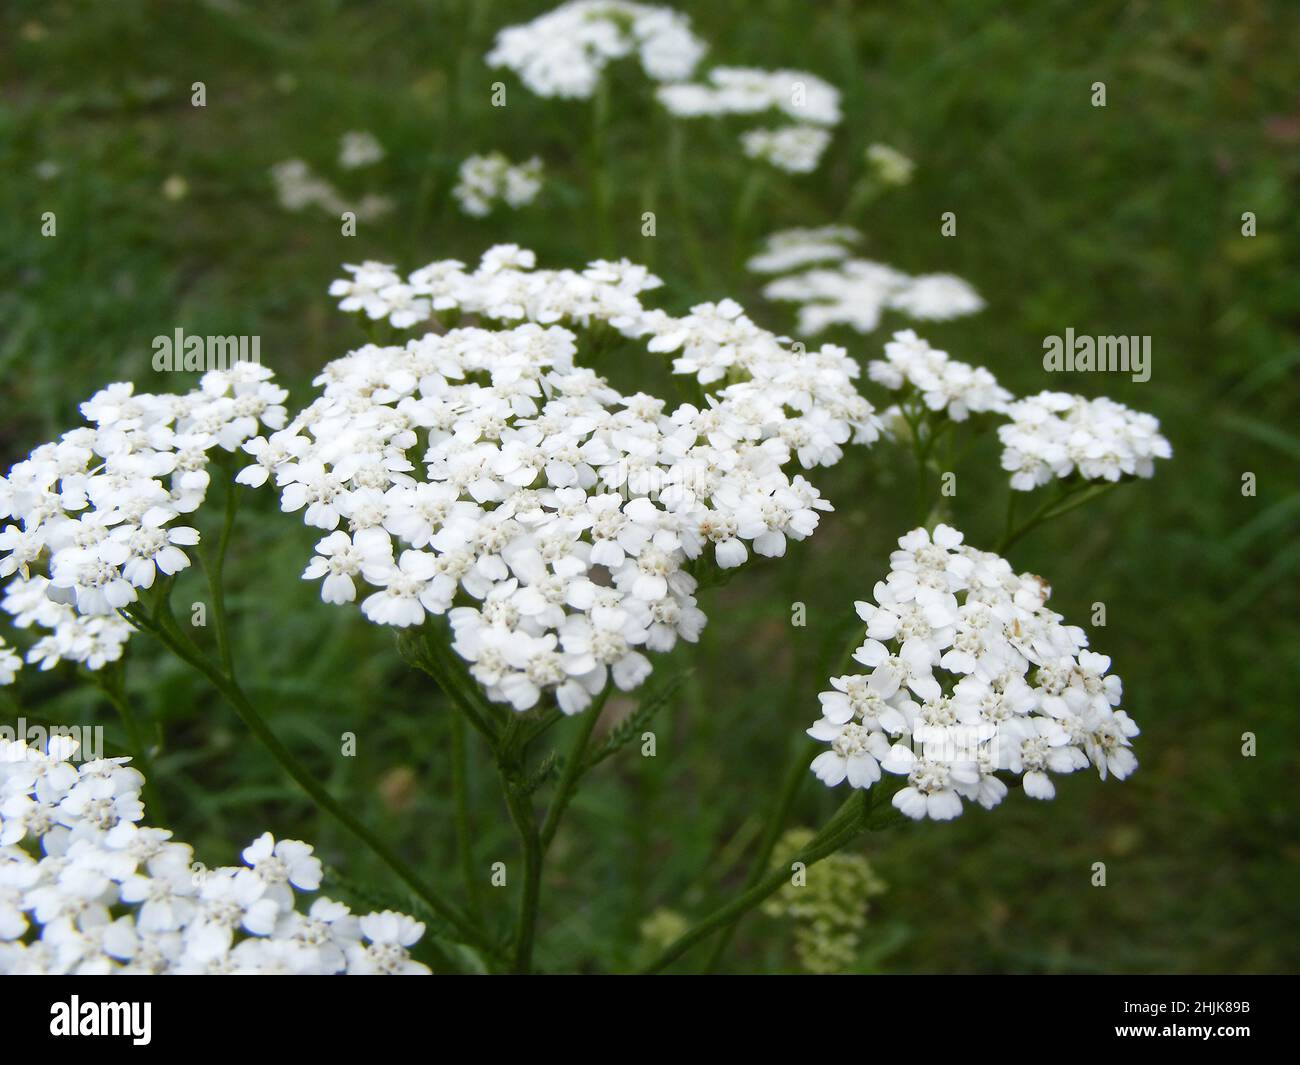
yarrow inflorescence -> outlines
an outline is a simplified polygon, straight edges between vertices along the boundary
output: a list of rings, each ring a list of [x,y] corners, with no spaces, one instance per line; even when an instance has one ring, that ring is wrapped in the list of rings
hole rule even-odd
[[[694,118],[730,115],[754,116],[777,115],[793,121],[787,125],[749,130],[741,134],[741,146],[745,155],[793,173],[814,172],[831,140],[830,128],[838,124],[841,118],[839,90],[812,73],[794,70],[767,70],[737,67],[714,67],[708,73],[704,83],[679,83],[660,86],[657,92],[658,101],[676,118]]]
[[[485,155],[473,155],[466,158],[460,165],[457,183],[451,192],[465,214],[475,217],[486,217],[498,203],[503,203],[514,210],[533,202],[541,188],[542,162],[537,156],[516,165],[500,152],[492,152]]]
[[[1087,650],[1087,635],[1047,607],[1050,587],[1034,574],[1016,574],[1005,558],[965,545],[961,532],[940,523],[932,533],[918,527],[900,539],[885,580],[875,585],[874,600],[855,603],[859,616],[867,623],[866,640],[852,656],[868,672],[831,677],[831,690],[819,694],[823,715],[807,732],[830,748],[813,759],[812,770],[825,784],[869,788],[879,783],[884,772],[905,778],[891,801],[908,818],[948,820],[961,814],[964,800],[992,809],[1007,795],[1006,777],[1019,782],[1031,798],[1050,799],[1056,794],[1052,777],[1094,765],[1103,781],[1109,774],[1123,780],[1138,767],[1129,742],[1139,728],[1119,706],[1123,689],[1106,656]]]
[[[26,659],[46,670],[66,659],[95,670],[119,658],[133,628],[119,614],[161,575],[171,576],[191,565],[185,549],[199,543],[198,531],[180,520],[200,507],[209,489],[211,452],[233,452],[258,433],[285,426],[285,391],[273,383],[273,372],[255,362],[236,362],[228,369],[204,373],[197,388],[183,395],[135,393],[132,383],[109,384],[80,406],[87,424],[35,449],[0,481],[0,519],[15,519],[0,531],[0,577],[10,577],[0,604],[18,627],[48,630],[27,650]]]
[[[751,272],[788,274],[768,283],[762,291],[766,300],[797,303],[799,332],[811,336],[841,324],[863,334],[875,331],[885,310],[893,310],[919,320],[945,320],[975,313],[985,306],[972,285],[951,274],[910,275],[884,264],[850,256],[849,247],[859,239],[857,231],[848,227],[834,226],[780,231],[768,236],[762,251],[747,263]]]
[[[1013,398],[1011,393],[1000,386],[989,370],[950,358],[947,352],[933,348],[911,329],[894,333],[892,340],[885,345],[885,360],[872,360],[868,366],[868,374],[871,380],[893,391],[909,391],[919,396],[928,410],[946,415],[954,421],[964,421],[973,413],[1004,413]],[[881,416],[888,425],[892,419],[891,410]]]
[[[408,949],[423,935],[424,924],[394,910],[354,916],[346,905],[320,895],[304,913],[297,905],[298,894],[319,889],[323,866],[308,844],[262,834],[242,851],[244,866],[207,869],[196,862],[192,846],[173,840],[171,831],[143,826],[142,775],[121,757],[77,763],[75,741],[55,736],[45,750],[0,738],[0,974],[279,974],[314,975],[428,974],[428,967],[411,959]]]
[[[829,504],[791,464],[806,470],[838,462],[847,442],[869,443],[879,435],[873,408],[854,388],[858,367],[840,347],[796,351],[746,317],[734,301],[699,305],[683,318],[643,307],[638,296],[661,282],[634,263],[595,262],[581,272],[535,270],[533,253],[511,245],[490,249],[472,273],[455,261],[434,262],[401,280],[388,266],[364,263],[331,290],[349,307],[396,323],[424,313],[500,321],[427,333],[400,345],[367,345],[327,365],[316,381],[323,393],[280,431],[245,445],[256,462],[238,475],[248,485],[274,480],[286,511],[302,511],[307,524],[327,531],[304,575],[322,581],[322,598],[339,603],[360,599],[363,614],[377,623],[405,627],[445,613],[454,631],[454,647],[491,698],[526,711],[551,690],[566,713],[581,711],[608,681],[629,691],[652,670],[646,655],[698,637],[705,620],[695,598],[701,565],[733,569],[750,555],[777,556],[812,533]],[[581,332],[594,324],[673,357],[673,370],[696,378],[706,402],[671,407],[649,394],[622,395],[593,371],[576,364]]]
[[[591,98],[609,62],[635,54],[647,76],[662,83],[689,79],[707,48],[692,32],[688,17],[670,8],[618,0],[571,0],[529,22],[502,29],[486,59],[488,66],[513,70],[531,92],[544,97]]]
[[[1012,403],[1005,412],[1010,422],[997,430],[1003,446],[1002,467],[1011,473],[1012,488],[1028,492],[1053,480],[1076,474],[1084,480],[1117,481],[1124,477],[1153,477],[1155,460],[1171,458],[1173,451],[1167,439],[1160,434],[1157,418],[1104,397],[1093,399],[1057,392],[1045,391]]]

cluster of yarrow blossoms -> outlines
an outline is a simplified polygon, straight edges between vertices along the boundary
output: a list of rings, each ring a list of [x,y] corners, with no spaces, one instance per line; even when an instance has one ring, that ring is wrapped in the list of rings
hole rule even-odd
[[[893,391],[909,390],[919,397],[929,411],[943,414],[955,421],[964,421],[973,413],[1003,413],[1013,398],[1012,394],[1000,386],[991,371],[950,358],[947,352],[933,348],[911,329],[893,333],[893,339],[885,345],[885,360],[871,360],[868,366],[868,375],[871,380]],[[893,420],[893,408],[881,415],[887,426]]]
[[[285,426],[284,390],[273,384],[271,371],[255,362],[237,362],[228,370],[205,373],[197,389],[185,394],[136,394],[131,383],[110,384],[80,406],[87,424],[35,449],[0,479],[0,520],[13,519],[0,530],[0,577],[10,577],[0,604],[21,630],[32,626],[49,631],[27,651],[27,660],[47,669],[65,659],[96,669],[119,658],[133,628],[118,615],[161,575],[171,576],[191,565],[185,549],[198,543],[198,532],[182,520],[203,503],[211,481],[208,468],[214,448],[232,453],[256,434]]]
[[[382,144],[370,131],[346,131],[340,139],[340,146],[338,164],[343,170],[354,170],[373,165],[383,160],[386,154]]]
[[[514,210],[533,202],[541,188],[542,162],[537,156],[516,165],[500,152],[493,152],[485,155],[471,155],[461,163],[457,183],[451,192],[465,214],[475,217],[486,217],[497,203],[503,203]]]
[[[766,162],[779,169],[794,173],[810,173],[816,170],[823,153],[830,142],[831,135],[825,130],[809,126],[791,126],[773,129],[758,129],[745,132],[741,137],[742,148],[746,156]]]
[[[1091,399],[1059,392],[1045,391],[1010,404],[1005,413],[1010,423],[998,429],[1003,448],[1002,467],[1011,473],[1011,487],[1026,492],[1054,480],[1076,474],[1084,480],[1118,481],[1124,476],[1147,478],[1153,476],[1155,459],[1169,459],[1173,453],[1169,441],[1159,433],[1159,420],[1106,398]]]
[[[945,320],[974,313],[985,307],[982,299],[970,284],[950,274],[910,275],[879,262],[849,257],[847,246],[857,241],[859,234],[849,227],[824,227],[820,229],[779,231],[767,237],[763,250],[748,262],[749,270],[759,273],[791,273],[767,284],[762,293],[767,300],[798,303],[798,326],[802,335],[813,335],[840,324],[864,334],[875,331],[885,310],[892,310],[919,320]],[[833,264],[802,269],[806,264],[836,260]]]
[[[849,246],[861,239],[861,233],[850,226],[827,225],[818,227],[798,227],[774,232],[765,238],[762,251],[749,259],[745,265],[751,272],[763,274],[781,274],[814,264],[841,260],[849,256]]]
[[[345,905],[321,896],[304,913],[296,907],[297,893],[317,891],[323,868],[309,844],[262,835],[242,852],[244,866],[207,869],[196,863],[191,846],[173,840],[171,831],[140,825],[145,811],[139,795],[145,779],[122,758],[75,762],[76,742],[56,736],[46,751],[0,738],[0,974],[283,974],[312,975],[428,974],[429,968],[411,959],[407,950],[422,936],[425,925],[393,910],[354,917]]]
[[[463,326],[387,346],[367,345],[327,365],[316,381],[323,393],[281,431],[244,445],[256,461],[238,476],[246,484],[274,481],[285,511],[302,511],[307,524],[326,531],[304,577],[323,580],[321,597],[336,604],[357,600],[370,621],[401,627],[419,624],[429,615],[448,615],[456,649],[491,698],[525,711],[551,690],[566,713],[581,711],[610,679],[624,691],[638,686],[652,669],[645,655],[697,638],[705,620],[694,597],[701,567],[733,568],[754,554],[772,557],[811,534],[829,505],[803,476],[785,470],[834,464],[848,442],[870,443],[879,433],[872,407],[853,387],[859,368],[840,347],[796,351],[748,319],[733,301],[700,305],[683,318],[642,306],[638,295],[661,284],[635,263],[595,262],[581,272],[533,270],[534,255],[513,245],[490,249],[472,273],[455,261],[432,263],[408,276],[403,294],[444,316],[502,320],[500,327]],[[596,325],[673,357],[673,370],[698,380],[707,402],[670,407],[650,394],[623,395],[576,361],[580,330]],[[333,291],[374,318],[388,288],[365,288],[384,269],[369,263]]]
[[[931,535],[921,527],[899,539],[886,580],[875,585],[873,602],[856,602],[857,613],[867,624],[866,640],[852,657],[868,672],[831,678],[832,690],[820,694],[823,716],[807,732],[831,747],[813,760],[812,770],[825,784],[869,788],[881,781],[882,771],[906,778],[892,804],[909,818],[947,820],[961,814],[964,800],[992,809],[1009,790],[999,773],[1018,778],[1028,796],[1048,800],[1056,793],[1051,777],[1094,765],[1103,780],[1110,774],[1123,780],[1138,767],[1129,744],[1138,727],[1119,706],[1123,688],[1107,657],[1087,650],[1087,635],[1047,607],[1050,587],[1034,574],[1017,575],[1005,558],[964,545],[962,534],[940,523]]]
[[[392,199],[379,194],[367,194],[351,201],[329,180],[316,173],[310,165],[302,159],[292,158],[281,161],[270,168],[270,174],[280,206],[295,213],[310,207],[318,208],[332,215],[338,216],[350,211],[361,221],[373,221],[381,219],[393,210]],[[354,158],[345,146],[340,157]]]
[[[757,116],[774,112],[794,120],[794,125],[749,130],[741,135],[742,150],[750,158],[760,159],[788,172],[807,173],[815,170],[831,138],[829,129],[841,121],[839,90],[811,73],[792,70],[769,71],[750,68],[716,67],[710,70],[704,83],[683,83],[661,86],[656,95],[662,105],[677,118],[693,118],[732,115]]]
[[[510,68],[533,93],[542,97],[587,98],[592,97],[608,63],[636,53],[645,74],[654,81],[669,82],[690,78],[707,47],[691,31],[689,18],[669,8],[617,0],[571,0],[527,23],[508,27],[500,31],[486,61],[491,68]]]
[[[887,885],[878,877],[865,855],[841,851],[827,856],[804,882],[786,884],[763,904],[763,912],[771,917],[788,919],[792,924],[794,952],[800,966],[810,973],[829,975],[847,971],[858,958],[867,924],[871,898],[885,892]],[[792,861],[814,840],[815,832],[805,828],[793,828],[784,833],[773,849],[772,868],[789,869]]]

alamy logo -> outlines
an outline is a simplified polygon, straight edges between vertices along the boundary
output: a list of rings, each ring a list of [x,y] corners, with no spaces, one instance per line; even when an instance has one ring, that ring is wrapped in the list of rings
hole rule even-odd
[[[7,744],[0,753],[0,763],[26,760],[44,761],[43,752],[49,749],[62,759],[85,762],[94,761],[104,757],[103,726],[28,725],[26,718],[19,716],[13,725],[0,723],[0,742]]]
[[[153,369],[157,372],[201,372],[229,370],[236,362],[245,361],[260,363],[260,336],[231,335],[227,336],[187,336],[179,326],[172,335],[158,335],[153,340]]]
[[[69,1002],[56,1002],[51,1005],[50,1033],[54,1036],[131,1036],[133,1045],[148,1045],[151,1040],[151,1003],[119,1002],[111,1003],[81,1002],[78,995],[72,995]]]
[[[1043,342],[1043,369],[1050,372],[1073,371],[1091,371],[1131,373],[1133,382],[1147,382],[1151,373],[1151,336],[1077,336],[1072,328],[1067,328],[1064,336],[1054,335],[1046,337]]]

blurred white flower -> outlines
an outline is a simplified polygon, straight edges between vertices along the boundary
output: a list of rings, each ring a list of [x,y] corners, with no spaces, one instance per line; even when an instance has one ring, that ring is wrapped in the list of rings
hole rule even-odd
[[[590,98],[608,62],[636,54],[646,75],[656,81],[676,81],[690,77],[707,48],[691,31],[688,17],[670,8],[618,0],[571,0],[529,22],[502,29],[485,61],[491,67],[512,69],[532,92],[543,97]]]

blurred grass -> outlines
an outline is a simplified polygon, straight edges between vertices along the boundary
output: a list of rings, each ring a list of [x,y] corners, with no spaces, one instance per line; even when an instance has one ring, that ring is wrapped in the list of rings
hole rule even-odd
[[[1013,561],[1050,577],[1058,610],[1080,622],[1105,602],[1109,624],[1092,635],[1123,677],[1143,768],[1123,785],[1078,773],[1049,805],[1015,796],[995,812],[868,838],[866,848],[891,890],[876,902],[863,967],[901,971],[1295,971],[1300,852],[1296,798],[1300,653],[1300,458],[1297,222],[1300,20],[1289,3],[1025,3],[873,3],[716,0],[685,6],[718,63],[807,68],[842,88],[846,120],[817,176],[767,181],[756,230],[835,220],[871,141],[889,142],[918,160],[915,180],[864,212],[867,254],[912,272],[948,270],[972,280],[991,305],[982,315],[921,330],[956,356],[989,366],[1012,389],[1100,392],[1159,416],[1176,452],[1152,482],[1129,486],[1019,544]],[[665,124],[638,75],[617,73],[608,143],[614,226],[603,248],[590,212],[586,104],[540,100],[480,61],[497,29],[547,8],[539,3],[85,3],[12,0],[0,11],[0,372],[5,380],[0,445],[5,465],[76,422],[76,404],[107,381],[133,379],[142,390],[191,387],[188,377],[160,381],[149,368],[152,336],[173,331],[260,334],[263,358],[302,401],[314,370],[361,339],[324,293],[342,263],[373,257],[410,267],[515,240],[555,267],[610,253],[648,262],[666,280],[665,307],[733,294],[765,325],[792,326],[732,265],[732,206],[748,168],[726,123],[694,122],[683,131],[687,209],[707,254],[693,265],[665,169]],[[910,526],[910,466],[884,444],[816,478],[840,509],[782,565],[760,564],[704,600],[712,622],[700,647],[656,664],[661,682],[693,664],[687,698],[657,720],[658,758],[622,754],[595,773],[553,849],[541,934],[543,967],[604,970],[634,963],[640,918],[657,905],[700,914],[744,879],[745,852],[853,619],[851,602],[880,577],[890,542]],[[315,536],[258,493],[242,513],[228,570],[240,668],[284,739],[444,887],[456,887],[448,726],[437,693],[398,661],[391,635],[324,604],[299,574]],[[130,648],[130,690],[164,739],[156,774],[178,830],[208,863],[228,861],[261,828],[314,840],[360,898],[381,872],[291,787],[219,700],[140,637]],[[545,158],[548,184],[534,208],[477,222],[457,215],[447,195],[461,157],[490,148]],[[297,155],[350,192],[394,196],[394,214],[346,239],[330,216],[281,210],[266,170]],[[1081,333],[1152,335],[1152,381],[1042,374],[1041,338],[1072,326]],[[994,542],[1006,494],[988,441],[962,470],[956,519],[976,545]],[[62,670],[22,679],[23,707],[54,720],[103,720],[112,746],[122,740],[109,708]],[[479,750],[470,765],[479,864],[517,857],[489,765]],[[789,937],[777,921],[750,916],[727,958],[736,971],[789,970]],[[341,176],[333,163],[341,132],[371,129],[390,152],[376,169]],[[600,367],[620,386],[660,387],[663,368],[612,360]],[[813,825],[834,801],[807,782],[795,818]],[[514,906],[511,889],[484,892],[490,918],[504,926]],[[885,332],[836,338],[864,361],[877,353]],[[187,573],[176,593],[181,606],[204,598],[199,575]],[[791,602],[808,604],[808,628],[789,627]],[[184,199],[167,199],[161,187],[173,175],[187,182]],[[657,237],[640,237],[642,210],[657,211]],[[357,734],[358,757],[338,758],[342,733]],[[495,80],[508,84],[508,107],[488,106]],[[941,212],[957,212],[957,238],[940,236]],[[39,236],[45,210],[57,212],[58,238]],[[1242,211],[1258,215],[1258,237],[1240,236]],[[1107,83],[1108,107],[1090,106],[1092,82]],[[209,106],[190,107],[190,84],[202,80]],[[1107,863],[1108,887],[1090,886],[1093,862]],[[1258,736],[1258,757],[1240,756],[1245,731]],[[1240,494],[1245,471],[1257,475],[1258,495]]]

